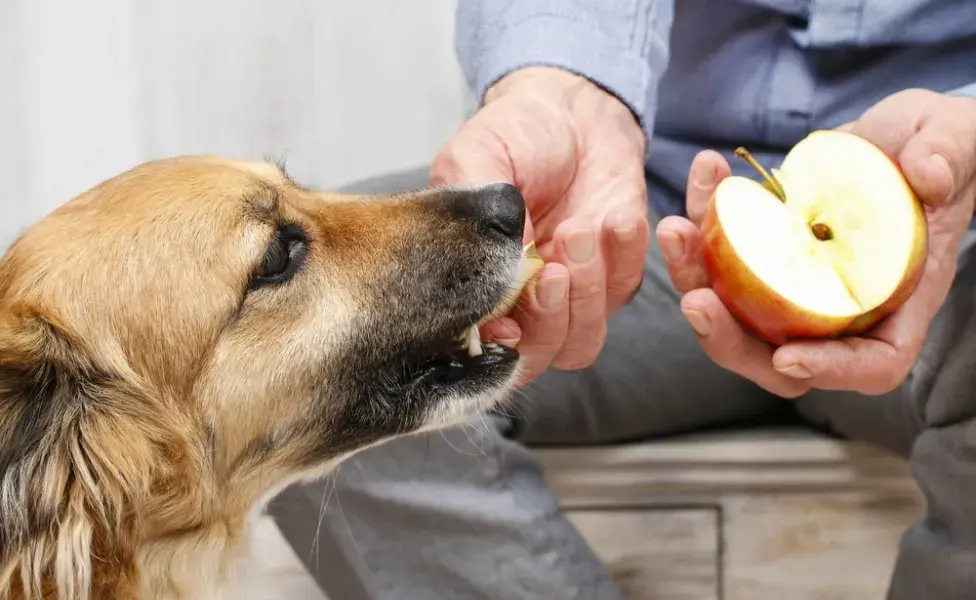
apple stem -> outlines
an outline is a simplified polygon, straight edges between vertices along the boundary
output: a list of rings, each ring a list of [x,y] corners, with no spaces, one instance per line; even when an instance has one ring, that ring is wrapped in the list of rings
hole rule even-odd
[[[734,152],[736,157],[744,160],[759,172],[767,182],[772,191],[782,202],[786,203],[786,195],[785,190],[779,181],[757,162],[748,150],[742,147],[738,147]]]

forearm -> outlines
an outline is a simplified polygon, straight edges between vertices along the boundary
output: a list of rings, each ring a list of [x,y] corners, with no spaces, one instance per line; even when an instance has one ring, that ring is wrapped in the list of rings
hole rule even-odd
[[[480,103],[489,87],[512,71],[531,66],[558,67],[585,77],[619,98],[638,118],[647,136],[651,137],[658,83],[667,65],[669,40],[674,0],[607,0],[600,2],[589,0],[460,0],[457,12],[456,45],[461,66],[471,90]]]

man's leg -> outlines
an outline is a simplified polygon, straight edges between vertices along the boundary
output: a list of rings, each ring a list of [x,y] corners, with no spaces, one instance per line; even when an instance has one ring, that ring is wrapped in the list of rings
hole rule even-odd
[[[491,416],[464,427],[396,440],[353,457],[332,477],[319,485],[289,490],[275,510],[283,527],[315,529],[319,515],[316,510],[287,513],[295,494],[322,505],[321,532],[360,573],[367,573],[371,599],[420,600],[437,599],[546,600],[554,599],[623,600],[620,591],[571,523],[560,512],[557,500],[545,485],[538,461],[520,441],[590,443],[669,433],[761,415],[788,404],[761,392],[754,385],[715,366],[705,357],[678,307],[678,303],[655,242],[648,254],[645,281],[633,302],[613,317],[605,351],[592,369],[570,373],[549,373],[516,398],[504,411],[524,417]],[[380,193],[424,186],[426,174],[418,172],[415,179],[400,177],[393,188],[374,182],[354,187],[355,192]],[[319,577],[329,592],[329,565],[323,563]],[[679,194],[676,190],[653,185],[650,193]],[[295,549],[307,559],[309,547]],[[338,600],[361,600],[338,593]]]
[[[931,326],[925,347],[907,383],[890,395],[872,397],[822,392],[810,394],[797,402],[800,413],[851,438],[873,442],[906,456],[928,503],[926,518],[909,529],[903,538],[888,596],[889,600],[971,600],[976,598],[976,232],[970,232],[961,254],[956,280],[948,299]]]

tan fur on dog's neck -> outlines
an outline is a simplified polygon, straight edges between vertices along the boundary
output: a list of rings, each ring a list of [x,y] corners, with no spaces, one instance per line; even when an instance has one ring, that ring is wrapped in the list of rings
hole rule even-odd
[[[78,550],[74,561],[66,562],[60,557],[54,558],[55,570],[64,574],[57,583],[74,580],[75,584],[59,591],[56,583],[37,571],[44,563],[9,563],[0,576],[0,589],[10,589],[12,600],[31,598],[22,588],[39,585],[42,600],[66,597],[100,599],[188,600],[216,597],[228,571],[246,546],[255,511],[262,509],[265,500],[287,483],[283,479],[270,494],[262,473],[248,481],[235,480],[233,491],[214,480],[208,448],[165,433],[199,430],[192,424],[162,423],[155,419],[129,423],[143,428],[117,437],[126,444],[106,450],[104,461],[115,466],[119,474],[145,474],[142,478],[113,481],[106,471],[91,474],[99,480],[97,487],[75,482],[102,500],[102,508],[109,511],[84,514],[83,507],[70,508],[83,493],[59,477],[47,482],[52,489],[40,492],[56,503],[62,490],[69,491],[67,520],[62,523],[57,537],[39,537],[31,553],[57,552],[59,547],[70,544]],[[48,473],[66,473],[74,458],[67,452],[52,458]],[[156,436],[156,444],[139,442]],[[86,584],[91,586],[90,596],[81,590]]]

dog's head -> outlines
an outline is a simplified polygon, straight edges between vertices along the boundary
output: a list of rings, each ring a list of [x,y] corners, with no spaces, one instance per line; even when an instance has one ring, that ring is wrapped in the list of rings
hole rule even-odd
[[[316,472],[355,451],[392,437],[450,423],[489,407],[515,379],[517,353],[494,345],[475,357],[461,348],[460,336],[520,285],[524,204],[515,188],[505,185],[428,190],[382,198],[329,195],[300,187],[274,164],[186,157],[148,163],[108,180],[58,209],[22,235],[0,262],[0,592],[7,583],[39,596],[56,582],[63,597],[82,597],[82,587],[118,591],[138,581],[139,541],[195,535],[221,522],[230,530],[256,504],[297,477]]]

